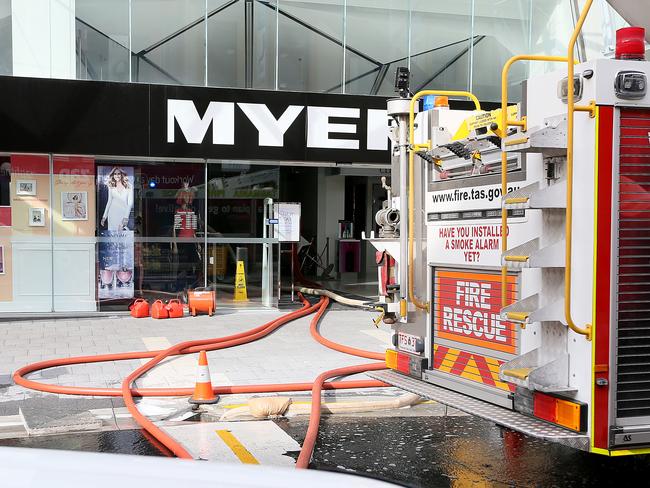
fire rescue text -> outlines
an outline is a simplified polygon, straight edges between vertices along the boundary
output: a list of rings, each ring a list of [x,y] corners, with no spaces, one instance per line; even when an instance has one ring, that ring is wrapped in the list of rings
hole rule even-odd
[[[455,294],[455,306],[443,305],[442,330],[456,334],[461,334],[490,342],[507,343],[509,339],[505,324],[501,322],[499,313],[492,311],[493,307],[490,303],[493,283],[465,281],[456,281]]]

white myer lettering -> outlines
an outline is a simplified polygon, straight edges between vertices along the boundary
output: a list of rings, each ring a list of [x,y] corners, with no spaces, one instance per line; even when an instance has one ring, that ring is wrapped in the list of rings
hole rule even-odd
[[[359,149],[359,141],[354,139],[330,139],[330,133],[336,133],[355,134],[357,131],[357,124],[337,124],[329,122],[330,117],[359,118],[360,114],[360,110],[356,108],[326,107],[309,107],[308,108],[307,148],[355,149]]]
[[[388,122],[387,110],[377,109],[368,109],[367,114],[367,150],[378,150],[385,151],[388,147],[388,138],[387,134]]]
[[[204,113],[200,114],[192,100],[167,99],[167,143],[176,143],[175,133],[177,124],[185,140],[191,144],[203,144],[210,128],[212,132],[212,144],[235,145],[235,118],[241,116],[235,109],[235,102],[210,102]],[[358,124],[354,121],[343,123],[333,123],[329,121],[334,118],[360,119],[362,113],[360,108],[307,106],[306,146],[310,148],[359,150],[361,134],[358,134]],[[306,107],[302,105],[288,105],[280,117],[276,119],[265,103],[237,103],[243,113],[258,130],[258,146],[263,147],[283,147],[285,134]],[[367,117],[365,140],[366,150],[386,151],[388,147],[387,112],[382,109],[367,109],[362,112]],[[358,137],[348,139],[332,138],[332,134],[352,134]]]
[[[200,117],[194,103],[190,100],[168,99],[167,104],[167,143],[175,143],[175,121],[177,122],[187,142],[194,144],[202,144],[208,130],[212,124],[212,144],[234,145],[234,102],[210,102],[203,116]]]
[[[293,105],[289,105],[277,121],[265,104],[245,103],[238,103],[239,107],[258,130],[259,134],[259,146],[283,147],[284,143],[284,135],[287,130],[296,119],[303,109],[303,106]]]

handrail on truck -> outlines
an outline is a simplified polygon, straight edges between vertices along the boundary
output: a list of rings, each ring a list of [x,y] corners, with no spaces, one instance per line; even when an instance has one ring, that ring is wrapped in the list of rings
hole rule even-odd
[[[561,56],[531,55],[517,55],[510,58],[503,66],[501,78],[501,122],[499,126],[501,133],[502,140],[505,140],[509,126],[518,126],[522,127],[523,131],[527,131],[527,123],[525,119],[519,120],[509,120],[507,111],[508,97],[508,76],[511,66],[518,61],[567,62],[568,58]],[[501,248],[503,254],[508,250],[508,240],[507,211],[502,204],[501,215]],[[507,187],[507,153],[502,146],[501,157],[501,193],[502,199],[506,199]],[[503,265],[501,272],[501,297],[502,307],[508,306],[507,297],[507,266]],[[512,142],[518,143],[522,143],[527,140],[524,138]]]
[[[568,46],[567,57],[531,55],[520,55],[512,57],[507,61],[502,70],[502,106],[501,123],[504,139],[507,132],[507,126],[522,126],[526,131],[526,122],[507,120],[507,81],[509,68],[515,62],[520,60],[537,61],[553,61],[566,62],[568,67],[567,90],[567,200],[565,219],[565,303],[564,309],[566,321],[570,329],[579,334],[586,336],[587,340],[591,340],[592,325],[588,324],[582,328],[576,325],[571,316],[571,263],[572,241],[572,206],[573,162],[573,141],[574,111],[589,111],[591,117],[595,117],[595,101],[585,106],[578,106],[574,104],[573,82],[575,61],[574,56],[575,45],[587,15],[594,0],[587,0],[576,24]],[[505,198],[507,190],[507,153],[502,150],[501,167],[502,198]],[[502,206],[502,222],[501,226],[502,250],[504,254],[507,250],[507,211]],[[502,307],[507,306],[507,266],[502,266],[501,284],[502,288]]]
[[[567,174],[567,200],[565,224],[565,245],[565,301],[564,305],[566,321],[569,327],[575,332],[586,336],[587,340],[591,340],[592,330],[592,324],[587,324],[583,327],[577,326],[573,320],[571,312],[571,286],[572,282],[571,267],[572,243],[572,210],[574,142],[574,111],[589,111],[591,117],[595,117],[595,101],[586,106],[578,106],[574,104],[573,78],[574,74],[574,50],[577,39],[594,0],[586,0],[585,4],[576,25],[567,49],[567,65],[568,69],[567,88],[567,156],[566,160]]]
[[[408,196],[408,299],[418,308],[427,311],[429,310],[429,302],[422,301],[415,295],[414,280],[414,189],[415,184],[414,179],[414,153],[422,149],[431,149],[431,140],[424,144],[415,144],[414,125],[415,113],[415,103],[423,96],[430,95],[451,96],[466,97],[471,99],[474,103],[476,110],[481,110],[480,102],[476,96],[469,92],[463,91],[435,90],[424,90],[415,94],[410,101],[409,118],[409,173]],[[405,305],[402,309],[408,308]]]

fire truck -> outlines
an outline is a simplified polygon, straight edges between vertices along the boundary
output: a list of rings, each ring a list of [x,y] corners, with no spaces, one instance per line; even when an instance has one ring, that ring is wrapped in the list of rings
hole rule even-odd
[[[391,231],[369,239],[377,249],[382,307],[393,331],[393,347],[386,351],[387,370],[370,374],[378,379],[486,419],[513,430],[594,453],[616,455],[650,453],[650,96],[646,90],[650,66],[645,60],[644,29],[631,26],[617,32],[617,56],[575,64],[573,48],[592,1],[586,1],[565,56],[516,55],[503,67],[502,108],[486,112],[472,93],[430,90],[411,95],[408,91],[408,72],[398,70],[396,84],[401,96],[387,102],[393,151],[390,196],[377,220]],[[523,81],[521,103],[508,106],[508,71],[515,62],[555,63],[558,70]],[[473,110],[450,110],[445,97],[467,96],[474,104]]]

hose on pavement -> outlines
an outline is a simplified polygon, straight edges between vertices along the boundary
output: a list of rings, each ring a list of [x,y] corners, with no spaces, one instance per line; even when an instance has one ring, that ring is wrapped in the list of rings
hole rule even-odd
[[[302,293],[310,295],[322,296],[327,297],[339,303],[353,307],[363,308],[369,310],[375,310],[375,306],[371,302],[357,299],[353,299],[336,293],[330,290],[319,288],[298,287],[297,290]]]
[[[228,348],[254,341],[267,335],[285,323],[318,311],[310,326],[311,335],[320,343],[338,351],[374,359],[383,359],[381,354],[348,347],[329,340],[321,336],[316,326],[328,307],[329,297],[317,290],[309,290],[321,295],[320,301],[313,305],[301,295],[302,308],[284,315],[261,326],[233,335],[217,338],[182,342],[165,350],[151,351],[142,351],[67,358],[44,361],[27,365],[17,370],[13,376],[14,382],[26,388],[52,393],[91,396],[122,396],[129,411],[138,424],[179,458],[192,458],[189,452],[179,443],[139,412],[134,400],[134,396],[187,396],[192,394],[193,388],[133,388],[131,384],[163,360],[171,356]],[[120,389],[52,385],[27,379],[25,376],[33,372],[57,366],[147,358],[151,358],[148,362],[139,367],[125,378]],[[314,383],[296,383],[234,386],[213,388],[215,394],[296,391],[312,389],[312,414],[317,404],[318,412],[316,421],[311,420],[305,443],[308,448],[307,465],[311,456],[316,439],[320,417],[320,394],[323,389],[335,389],[390,386],[382,382],[374,380],[340,381],[324,382],[327,378],[385,368],[385,363],[374,363],[369,365],[353,366],[325,372],[320,375]],[[345,298],[335,294],[337,298]]]
[[[323,372],[315,379],[312,389],[312,404],[307,432],[295,467],[303,469],[308,468],[317,438],[321,413],[321,395],[323,383],[328,379],[344,375],[348,375],[386,368],[385,362],[380,362],[339,368]],[[372,359],[384,359],[383,354],[362,350],[336,343],[325,338],[318,332],[318,325],[328,306],[329,302],[329,297],[321,297],[318,311],[312,319],[310,326],[311,335],[320,343],[332,349],[351,355]]]

